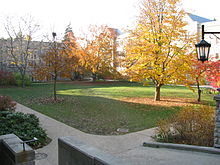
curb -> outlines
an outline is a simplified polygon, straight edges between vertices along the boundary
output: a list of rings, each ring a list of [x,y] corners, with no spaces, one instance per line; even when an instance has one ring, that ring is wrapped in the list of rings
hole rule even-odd
[[[212,154],[219,154],[220,156],[220,148],[207,147],[201,146],[190,145],[180,144],[167,143],[151,142],[144,142],[143,145],[145,147],[161,148],[165,148],[181,150],[194,151],[198,152],[202,152]]]

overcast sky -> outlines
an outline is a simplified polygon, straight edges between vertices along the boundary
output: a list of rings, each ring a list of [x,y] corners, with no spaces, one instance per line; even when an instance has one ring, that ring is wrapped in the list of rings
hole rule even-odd
[[[67,25],[71,22],[74,31],[78,31],[82,28],[90,24],[106,24],[112,27],[121,29],[126,27],[132,25],[135,19],[135,15],[137,15],[138,3],[139,0],[58,0],[60,1],[54,0],[2,0],[0,6],[0,14],[1,20],[6,15],[19,15],[30,14],[38,21],[41,26],[42,31],[47,32],[55,31],[58,33],[63,33]],[[211,19],[215,18],[220,20],[220,15],[219,8],[220,0],[183,0],[183,6],[186,11]],[[2,29],[0,29],[0,36],[2,36]]]

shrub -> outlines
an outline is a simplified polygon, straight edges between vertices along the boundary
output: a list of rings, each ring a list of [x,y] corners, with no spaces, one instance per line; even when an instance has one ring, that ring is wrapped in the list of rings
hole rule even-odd
[[[171,118],[170,119],[162,120],[159,122],[157,132],[155,138],[157,141],[164,142],[180,143],[187,144],[197,145],[208,146],[213,146],[214,140],[214,108],[209,106],[199,106],[195,107],[184,107],[179,113],[175,115]]]
[[[30,146],[37,148],[44,146],[47,142],[47,135],[45,131],[39,125],[39,120],[35,115],[31,114],[26,114],[19,112],[14,113],[10,112],[0,112],[0,126],[1,124],[0,131],[0,135],[8,134],[13,133],[19,137],[21,139],[25,141],[25,140],[29,140],[34,138],[34,137],[38,138],[38,141],[30,143]]]
[[[0,85],[15,85],[16,83],[16,81],[14,77],[11,72],[0,71]]]
[[[0,111],[14,111],[16,107],[16,103],[14,102],[10,96],[0,96]]]
[[[20,74],[21,73],[15,73],[13,74],[14,76],[16,81],[16,85],[18,86],[22,86],[22,78]],[[31,84],[31,80],[29,76],[25,76],[24,78],[25,86],[30,86]]]

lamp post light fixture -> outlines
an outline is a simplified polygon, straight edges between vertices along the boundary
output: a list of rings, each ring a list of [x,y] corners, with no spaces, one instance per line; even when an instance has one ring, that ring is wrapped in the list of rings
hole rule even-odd
[[[55,32],[52,32],[53,40],[55,40],[56,34]]]
[[[203,64],[205,62],[203,61],[208,61],[209,55],[211,44],[207,42],[203,39],[199,42],[199,43],[195,45],[196,49],[197,55],[198,60],[202,61]]]
[[[197,53],[197,56],[198,60],[202,61],[204,64],[204,61],[208,61],[209,55],[211,44],[204,40],[204,35],[207,34],[220,34],[220,32],[205,32],[204,29],[204,25],[202,25],[202,39],[199,43],[195,44],[196,49]]]
[[[220,32],[204,32],[204,25],[202,25],[202,39],[199,43],[195,45],[196,47],[198,60],[202,61],[204,64],[204,61],[208,61],[209,55],[211,44],[210,44],[204,40],[204,35],[207,34],[211,34],[215,35],[216,34],[220,34]],[[216,106],[215,121],[214,138],[214,147],[216,148],[220,148],[220,87],[218,90],[219,92],[217,96],[214,96],[214,100],[216,101]],[[216,37],[219,39],[217,36]]]

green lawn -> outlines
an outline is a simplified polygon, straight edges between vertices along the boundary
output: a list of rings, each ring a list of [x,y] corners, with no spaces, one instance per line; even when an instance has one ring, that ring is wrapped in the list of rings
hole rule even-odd
[[[135,83],[123,83],[105,83],[107,84],[99,83],[93,84],[91,83],[87,84],[83,83],[79,84],[63,83],[59,83],[57,86],[58,90],[58,98],[60,98],[64,101],[57,103],[53,103],[49,101],[53,94],[53,84],[34,84],[30,87],[24,88],[0,88],[0,95],[10,95],[18,102],[27,106],[35,110],[67,124],[73,127],[89,133],[106,135],[119,134],[116,130],[119,128],[127,128],[130,132],[142,130],[148,128],[155,127],[158,120],[164,118],[166,118],[178,111],[182,107],[178,106],[170,106],[152,105],[137,103],[133,103],[121,101],[126,98],[135,98],[139,97],[144,99],[144,97],[153,98],[154,92],[154,87],[150,86],[144,88],[141,84]],[[196,98],[196,94],[184,87],[164,86],[161,91],[162,98],[171,98],[175,97],[190,98]],[[213,94],[204,94],[202,98],[205,104],[215,105],[213,98]]]

